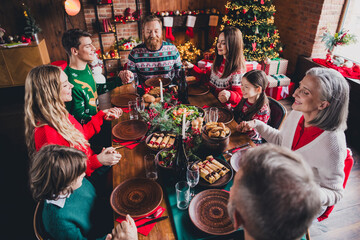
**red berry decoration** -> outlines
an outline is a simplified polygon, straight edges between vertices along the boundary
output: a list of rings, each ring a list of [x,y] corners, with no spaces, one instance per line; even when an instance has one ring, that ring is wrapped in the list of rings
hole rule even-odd
[[[230,21],[229,20],[225,23],[230,24]]]

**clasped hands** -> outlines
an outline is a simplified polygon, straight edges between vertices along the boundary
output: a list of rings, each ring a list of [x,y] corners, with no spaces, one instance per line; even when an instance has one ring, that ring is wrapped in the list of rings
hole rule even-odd
[[[255,120],[252,120],[248,121],[244,121],[240,122],[236,127],[236,130],[243,133],[246,132],[253,130],[255,126]]]

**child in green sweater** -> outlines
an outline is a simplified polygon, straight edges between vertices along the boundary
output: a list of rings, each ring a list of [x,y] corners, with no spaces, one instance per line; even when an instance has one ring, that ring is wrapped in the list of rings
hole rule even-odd
[[[86,155],[77,149],[58,145],[48,145],[41,148],[39,152],[31,160],[29,173],[30,187],[33,197],[37,201],[44,201],[44,206],[42,210],[42,219],[45,231],[54,239],[95,239],[118,240],[138,240],[137,231],[134,220],[128,215],[126,220],[112,229],[112,216],[104,216],[104,203],[99,202],[100,198],[97,193],[93,185],[85,178],[86,162]],[[103,223],[108,222],[108,224]]]

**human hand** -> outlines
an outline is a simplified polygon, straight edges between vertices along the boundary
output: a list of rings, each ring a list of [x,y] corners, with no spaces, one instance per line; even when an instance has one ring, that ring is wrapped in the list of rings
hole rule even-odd
[[[249,121],[245,121],[239,122],[241,123],[237,125],[236,130],[243,133],[246,132],[253,130],[255,126],[255,120],[251,120]]]
[[[108,234],[106,238],[106,240],[137,240],[138,238],[137,229],[134,220],[128,215],[127,215],[125,220],[119,224],[112,230],[112,234]]]
[[[116,119],[117,119],[123,114],[123,110],[121,108],[113,107],[115,108],[106,109],[102,111],[106,114],[104,117],[104,119],[110,121]]]
[[[222,90],[218,95],[218,98],[221,103],[225,103],[229,101],[231,95],[230,91],[226,90]]]
[[[112,147],[108,147],[107,149],[103,148],[102,152],[99,154],[98,155],[98,160],[101,164],[106,166],[110,166],[114,165],[118,163],[122,156]]]
[[[133,80],[134,79],[134,75],[131,71],[127,70],[122,70],[124,71],[120,71],[118,75],[121,79],[123,83],[123,84],[127,84]]]
[[[192,69],[194,66],[195,65],[187,61],[183,61],[182,64],[183,62],[184,67],[188,69]]]

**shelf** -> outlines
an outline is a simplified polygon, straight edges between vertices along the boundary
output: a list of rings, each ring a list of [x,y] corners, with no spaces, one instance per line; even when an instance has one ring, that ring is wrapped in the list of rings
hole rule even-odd
[[[109,34],[115,34],[115,32],[98,32],[98,34],[104,35]]]
[[[107,5],[111,5],[114,3],[96,3],[96,6],[103,6]]]

